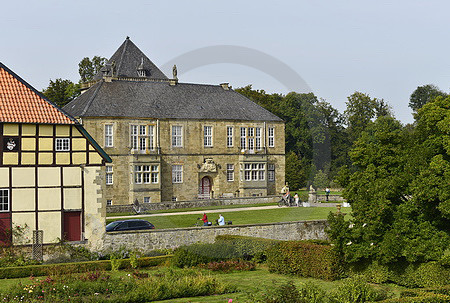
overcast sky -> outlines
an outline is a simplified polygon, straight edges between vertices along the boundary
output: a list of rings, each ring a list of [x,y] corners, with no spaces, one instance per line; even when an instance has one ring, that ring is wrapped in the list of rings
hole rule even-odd
[[[109,58],[127,36],[158,66],[164,66],[163,72],[170,77],[172,72],[170,66],[177,57],[178,76],[181,82],[207,83],[214,84],[229,82],[234,88],[252,84],[254,89],[263,89],[267,92],[287,93],[292,90],[305,91],[309,89],[342,112],[348,96],[357,91],[368,93],[371,97],[382,98],[392,105],[397,118],[406,123],[412,122],[411,111],[408,106],[409,96],[417,86],[432,83],[448,93],[450,89],[450,23],[449,18],[450,0],[426,0],[368,1],[360,0],[338,1],[210,1],[154,1],[80,0],[74,1],[52,0],[2,1],[0,24],[0,61],[40,91],[47,86],[50,79],[60,78],[79,81],[78,64],[83,57],[99,55]]]

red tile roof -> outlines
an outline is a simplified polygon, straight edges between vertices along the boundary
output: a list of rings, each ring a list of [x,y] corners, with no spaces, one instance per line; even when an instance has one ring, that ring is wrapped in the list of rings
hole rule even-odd
[[[65,113],[43,97],[39,92],[1,63],[0,64],[0,122],[33,123],[60,124],[75,124],[75,120]]]

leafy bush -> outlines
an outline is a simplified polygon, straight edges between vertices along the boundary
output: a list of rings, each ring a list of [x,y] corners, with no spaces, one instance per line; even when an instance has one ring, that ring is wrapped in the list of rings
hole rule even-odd
[[[335,303],[363,303],[369,301],[378,301],[383,300],[387,298],[387,294],[381,291],[377,291],[359,277],[355,277],[344,280],[343,283],[330,295],[330,302]]]
[[[349,274],[352,275],[358,275],[362,277],[365,281],[378,284],[385,283],[389,281],[390,273],[389,267],[381,264],[377,261],[371,262],[359,262],[351,264],[347,266]]]
[[[44,265],[34,265],[18,267],[10,267],[0,268],[0,279],[9,278],[20,278],[32,276],[60,275],[93,271],[100,270],[111,270],[111,262],[108,260],[100,260],[98,261],[92,261],[73,263],[68,263]],[[150,257],[140,258],[138,261],[140,267],[147,267],[159,265],[167,261],[172,256],[160,256],[158,257]],[[128,259],[119,260],[120,264],[119,268],[129,268],[130,264]]]
[[[399,264],[395,264],[391,265],[390,270],[390,280],[397,284],[404,286],[413,288],[416,287],[434,287],[447,285],[450,280],[450,268],[441,266],[439,262],[432,261],[427,263],[419,264],[409,264],[405,265]]]
[[[254,270],[256,266],[255,263],[247,261],[241,260],[226,260],[228,261],[212,262],[211,262],[207,264],[200,264],[199,267],[214,271],[230,272],[235,270],[242,271],[247,271]]]
[[[328,280],[335,280],[342,276],[342,267],[338,256],[331,246],[314,244],[306,241],[285,241],[278,243],[269,249],[267,262],[270,272],[275,272],[283,274],[288,274],[306,277],[310,277]]]
[[[215,261],[221,261],[223,260],[237,258],[238,255],[235,249],[232,245],[226,243],[222,243],[206,244],[199,243],[187,246],[182,246],[178,248],[174,251],[174,255],[171,261],[174,266],[182,268],[195,266],[199,264],[204,264]]]
[[[267,257],[266,251],[271,247],[281,241],[261,238],[243,236],[231,235],[220,235],[215,238],[215,243],[225,243],[234,247],[238,256],[246,260],[253,260],[259,263],[266,261]]]

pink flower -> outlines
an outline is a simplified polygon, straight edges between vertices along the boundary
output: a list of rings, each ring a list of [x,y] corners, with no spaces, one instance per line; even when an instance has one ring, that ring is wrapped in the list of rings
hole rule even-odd
[[[228,302],[228,303],[232,303],[233,301],[233,299],[229,299]]]

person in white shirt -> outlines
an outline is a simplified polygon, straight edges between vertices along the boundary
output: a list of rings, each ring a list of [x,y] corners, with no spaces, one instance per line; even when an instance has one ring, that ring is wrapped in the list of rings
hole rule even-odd
[[[225,220],[224,218],[220,213],[219,216],[218,222],[219,226],[225,225]]]

